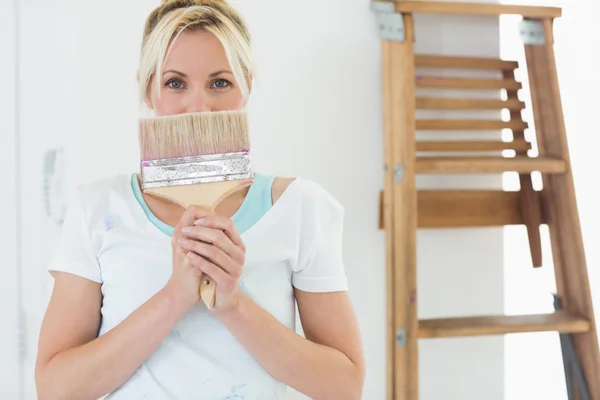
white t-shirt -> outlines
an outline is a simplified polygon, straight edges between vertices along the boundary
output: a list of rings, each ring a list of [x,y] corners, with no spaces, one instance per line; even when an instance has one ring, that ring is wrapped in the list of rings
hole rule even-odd
[[[73,195],[64,224],[62,236],[56,255],[48,267],[50,271],[64,271],[101,283],[103,296],[100,335],[112,329],[165,285],[171,274],[171,238],[151,223],[134,195],[130,182],[130,175],[120,175],[113,178],[79,187]],[[288,328],[296,330],[294,287],[307,292],[323,292],[348,290],[342,255],[343,207],[322,187],[310,180],[296,178],[262,218],[241,235],[246,245],[246,261],[242,278],[245,293]],[[201,301],[188,312],[160,345],[127,382],[106,398],[114,400],[194,400],[220,400],[229,399],[266,400],[285,399],[287,386],[273,378],[210,312]]]

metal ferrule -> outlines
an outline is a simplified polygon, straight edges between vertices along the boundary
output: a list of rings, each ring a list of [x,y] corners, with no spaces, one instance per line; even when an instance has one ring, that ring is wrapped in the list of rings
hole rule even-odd
[[[237,152],[186,157],[143,161],[141,163],[142,189],[193,184],[249,179],[253,177],[249,152]]]

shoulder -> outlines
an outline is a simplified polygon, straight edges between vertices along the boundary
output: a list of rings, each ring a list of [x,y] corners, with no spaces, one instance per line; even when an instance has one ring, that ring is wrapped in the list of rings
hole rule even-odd
[[[105,212],[117,199],[123,199],[126,194],[125,190],[130,187],[130,175],[121,174],[106,178],[76,185],[68,196],[68,208],[67,212],[74,209],[83,217],[90,222],[96,216]]]
[[[286,190],[287,190],[290,184],[297,179],[293,177],[275,177],[273,181],[271,192],[272,199],[272,203],[275,204]]]
[[[130,187],[131,174],[120,174],[105,178],[84,183],[77,184],[72,191],[72,196],[86,204],[92,204],[103,200],[112,194],[118,193],[123,195],[125,187]]]
[[[81,196],[89,197],[93,197],[117,190],[122,191],[123,184],[126,180],[129,184],[131,178],[131,174],[121,174],[117,175],[114,175],[107,178],[100,179],[89,182],[81,183],[75,186],[75,193]]]
[[[290,196],[303,212],[315,215],[318,217],[339,215],[340,216],[344,214],[345,209],[338,199],[327,189],[321,184],[313,180],[301,177],[296,177],[292,178],[286,177],[275,177],[272,186],[272,192],[273,204],[285,196]]]

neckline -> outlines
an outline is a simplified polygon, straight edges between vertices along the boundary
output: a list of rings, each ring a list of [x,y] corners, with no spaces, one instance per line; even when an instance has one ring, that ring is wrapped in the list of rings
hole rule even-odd
[[[140,202],[135,195],[137,191],[141,196],[141,189],[135,173],[133,173],[133,179],[135,179],[136,184],[132,186],[131,175],[124,175],[124,183],[126,186],[125,190],[130,198],[135,204],[134,207],[138,214],[149,226],[151,231],[163,237],[171,238],[175,227],[165,223],[159,219],[153,214],[144,201]],[[260,219],[246,230],[240,233],[240,236],[245,236],[264,224],[267,224],[271,218],[279,212],[286,200],[302,178],[296,177],[288,186],[279,197],[277,201],[270,207]],[[251,185],[249,191],[240,207],[232,217],[236,217],[236,220],[240,218],[248,207],[250,196],[250,190],[252,190],[254,185]],[[147,217],[149,216],[155,219],[156,224]],[[166,231],[160,228],[161,225]],[[146,214],[147,210],[148,216]]]
[[[175,227],[164,222],[157,217],[150,209],[143,197],[143,196],[136,173],[131,175],[131,180],[130,182],[137,202],[142,208],[144,212],[152,224],[153,224],[164,233],[171,237]],[[241,205],[231,217],[231,219],[235,225],[247,210],[251,199],[257,195],[255,190],[258,190],[258,185],[252,183]],[[259,179],[263,176],[256,174]]]

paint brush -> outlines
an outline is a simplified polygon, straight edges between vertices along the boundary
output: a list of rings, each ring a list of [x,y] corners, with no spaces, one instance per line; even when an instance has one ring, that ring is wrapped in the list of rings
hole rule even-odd
[[[186,208],[192,205],[198,205],[213,211],[224,198],[252,184],[253,173],[249,150],[250,146],[247,114],[245,110],[198,112],[139,119],[140,160],[142,189],[145,193],[167,199]],[[209,309],[215,304],[215,282],[207,275],[203,275],[199,289],[201,298]]]

